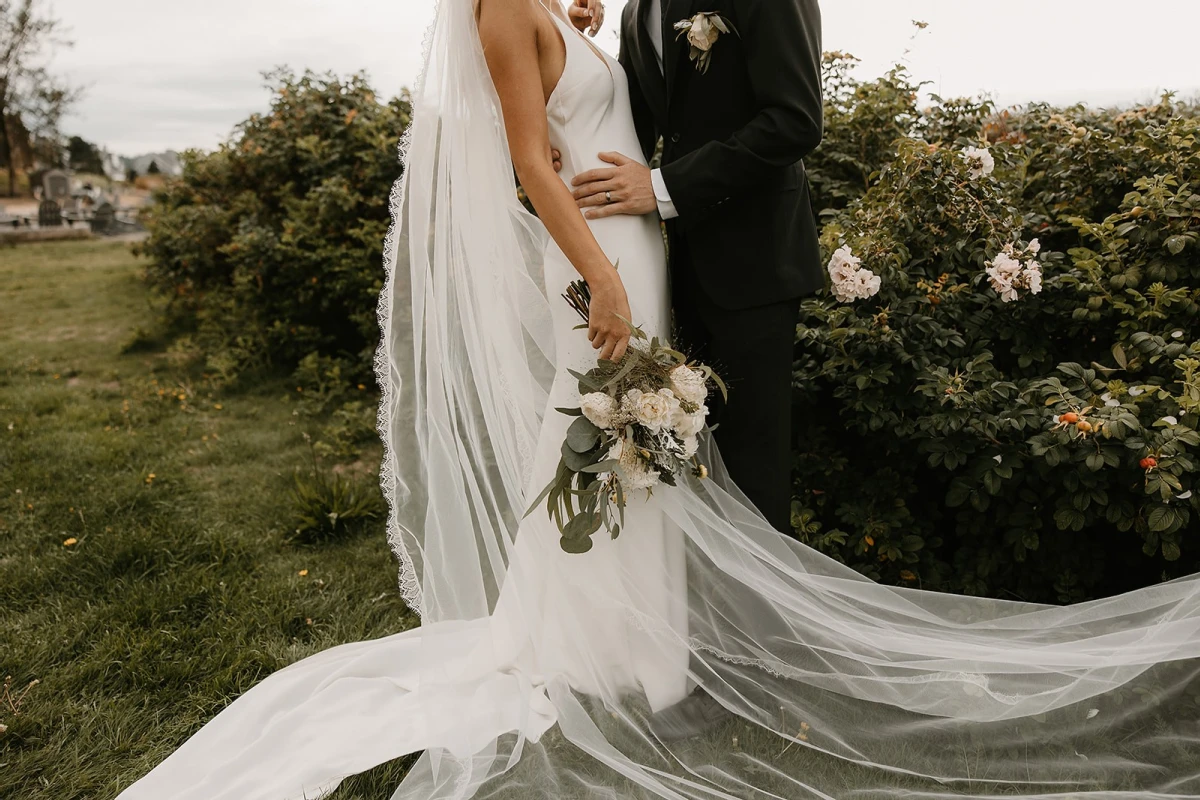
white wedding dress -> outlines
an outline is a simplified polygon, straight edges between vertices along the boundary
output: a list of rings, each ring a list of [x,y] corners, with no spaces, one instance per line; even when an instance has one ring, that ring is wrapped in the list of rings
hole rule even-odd
[[[560,294],[577,274],[540,225],[516,200],[502,119],[475,29],[472,0],[442,0],[426,49],[387,248],[388,282],[380,296],[381,435],[387,449],[381,479],[390,503],[389,535],[401,562],[401,590],[423,619],[417,630],[328,649],[270,675],[233,702],[140,781],[119,795],[119,800],[294,800],[323,797],[346,777],[405,754],[425,751],[393,796],[397,800],[492,798],[547,800],[1016,797],[1160,800],[1200,796],[1200,580],[1195,576],[1068,608],[956,596],[879,585],[772,529],[728,478],[711,443],[701,450],[713,476],[632,500],[622,534],[582,556],[561,553],[556,528],[540,508],[525,516],[527,504],[553,476],[569,418],[553,410],[578,400],[568,369],[587,370],[596,356]],[[565,70],[547,105],[552,144],[563,153],[563,180],[595,166],[600,151],[639,155],[622,68],[558,19],[567,50]],[[669,333],[667,275],[657,218],[615,217],[590,223],[596,239],[620,268],[636,322],[655,335]],[[726,723],[691,741],[661,742],[648,731],[647,715],[681,700],[697,683],[731,713]]]
[[[523,521],[494,614],[473,621],[440,623],[378,640],[335,647],[276,672],[242,696],[143,779],[120,795],[120,800],[295,800],[320,796],[348,776],[410,752],[440,747],[467,758],[504,733],[521,732],[535,742],[558,718],[547,694],[547,680],[598,696],[641,690],[654,710],[670,706],[687,694],[686,597],[683,536],[651,499],[630,498],[625,535],[613,541],[601,535],[586,559],[562,552],[555,525],[540,509]],[[583,170],[604,166],[596,154],[610,150],[640,155],[622,67],[552,14],[568,50],[565,69],[547,105],[552,142],[561,150],[565,183]],[[634,316],[649,335],[665,336],[669,331],[666,259],[657,217],[617,216],[589,223],[609,259],[619,263]],[[578,405],[577,384],[564,367],[586,372],[597,359],[575,312],[564,302],[554,306],[554,341],[563,365],[552,385],[527,489],[534,498],[554,475],[570,418],[552,409]],[[580,276],[551,239],[544,257],[545,284],[564,289]],[[622,610],[632,604],[676,623],[678,637],[647,634]],[[435,651],[436,676],[414,668],[430,661]]]

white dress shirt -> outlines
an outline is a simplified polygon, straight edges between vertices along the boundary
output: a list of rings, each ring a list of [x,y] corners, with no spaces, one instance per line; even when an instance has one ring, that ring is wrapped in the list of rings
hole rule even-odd
[[[663,53],[664,47],[662,11],[661,0],[651,0],[646,20],[649,36],[656,55],[660,71],[664,71]],[[653,189],[660,216],[664,220],[675,218],[679,216],[659,169],[654,169],[651,174]]]

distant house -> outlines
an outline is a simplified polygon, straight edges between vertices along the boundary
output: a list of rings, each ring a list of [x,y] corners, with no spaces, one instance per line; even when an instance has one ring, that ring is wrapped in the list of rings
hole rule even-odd
[[[102,148],[101,152],[102,164],[105,176],[114,181],[124,181],[126,174],[125,159]]]

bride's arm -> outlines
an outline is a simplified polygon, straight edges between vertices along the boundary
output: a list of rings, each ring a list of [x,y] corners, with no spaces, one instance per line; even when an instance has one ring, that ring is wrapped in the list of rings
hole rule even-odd
[[[588,283],[592,296],[588,338],[603,357],[619,361],[629,344],[629,329],[619,316],[630,319],[628,300],[619,276],[592,234],[571,193],[554,171],[538,49],[538,0],[480,0],[478,27],[487,64],[500,100],[512,159],[518,178],[545,227],[578,272]]]

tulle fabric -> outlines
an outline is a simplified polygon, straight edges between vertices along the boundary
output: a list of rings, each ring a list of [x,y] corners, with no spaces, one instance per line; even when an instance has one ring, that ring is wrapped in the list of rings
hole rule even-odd
[[[381,479],[390,504],[389,536],[401,563],[401,590],[423,619],[420,629],[329,649],[275,672],[236,700],[118,800],[296,800],[328,796],[346,777],[407,753],[424,751],[392,800],[719,800],[1006,797],[1162,800],[1200,796],[1200,575],[1065,608],[885,587],[771,529],[729,478],[711,443],[700,450],[712,476],[634,500],[626,532],[584,556],[563,556],[544,513],[525,518],[526,504],[542,486],[564,367],[581,356],[564,337],[558,294],[567,265],[547,260],[555,251],[542,225],[517,202],[502,120],[476,31],[471,0],[442,0],[427,41],[425,71],[413,95],[414,119],[402,147],[405,170],[392,195],[393,225],[386,248],[387,280],[380,299],[380,430],[386,449]],[[667,743],[650,733],[648,718],[699,685],[729,713],[700,736]],[[665,283],[627,267],[635,313],[665,301]]]
[[[700,685],[732,713],[702,737],[667,744],[648,733],[646,695],[606,686],[602,663],[590,682],[554,674],[534,676],[540,711],[520,725],[446,747],[430,746],[394,797],[399,800],[439,798],[934,798],[1000,795],[1025,798],[1180,798],[1200,795],[1200,580],[1195,575],[1108,599],[1064,607],[955,596],[880,585],[771,529],[728,478],[714,449],[704,449],[713,477],[656,493],[654,501],[683,534],[687,576],[687,626],[628,596],[590,599],[618,610],[655,641],[669,640],[686,649],[688,686]],[[387,248],[389,279],[381,298],[381,432],[387,449],[383,478],[392,510],[388,531],[401,563],[401,587],[430,635],[405,653],[406,665],[432,684],[445,678],[446,654],[436,645],[445,623],[485,619],[496,609],[531,491],[529,477],[553,379],[560,369],[551,314],[559,288],[543,285],[547,231],[516,201],[502,118],[477,37],[471,0],[442,0],[427,42],[426,70],[414,94],[414,120],[403,149],[406,170],[393,195],[394,226]],[[454,710],[431,703],[422,714],[471,714],[470,703]],[[634,587],[655,581],[644,573],[624,576]],[[580,602],[579,629],[591,624]]]

